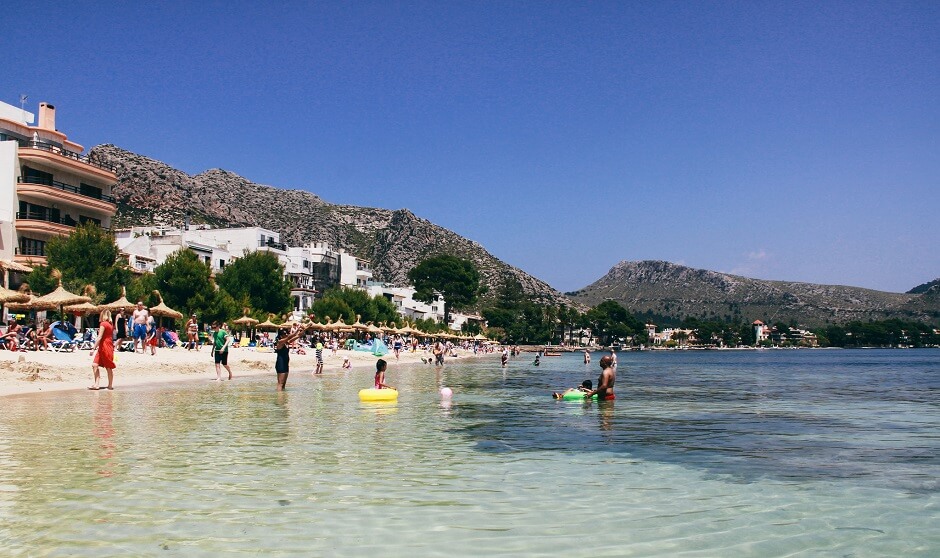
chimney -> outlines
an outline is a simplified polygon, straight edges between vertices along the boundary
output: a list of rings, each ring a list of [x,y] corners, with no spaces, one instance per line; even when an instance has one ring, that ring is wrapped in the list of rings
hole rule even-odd
[[[55,107],[49,103],[43,102],[39,106],[39,116],[38,127],[42,129],[54,131],[56,130],[55,123]]]

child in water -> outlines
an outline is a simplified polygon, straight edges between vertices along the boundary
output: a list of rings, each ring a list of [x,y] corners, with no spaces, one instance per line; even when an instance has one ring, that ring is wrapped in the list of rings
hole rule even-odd
[[[577,392],[583,393],[587,393],[593,390],[593,385],[592,380],[588,379],[582,382],[581,386],[575,388],[571,388],[562,393],[557,392],[553,392],[553,399],[561,399],[567,394]]]
[[[385,381],[385,371],[387,367],[387,362],[383,359],[379,359],[376,363],[375,385],[374,386],[375,389],[395,389],[395,388],[384,383]]]

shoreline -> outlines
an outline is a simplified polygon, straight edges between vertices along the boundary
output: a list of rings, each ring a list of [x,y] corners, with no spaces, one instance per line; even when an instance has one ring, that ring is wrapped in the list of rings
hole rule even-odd
[[[61,352],[43,351],[12,352],[0,350],[0,399],[7,397],[84,390],[93,383],[92,358],[88,351]],[[115,391],[127,387],[168,384],[184,381],[215,381],[215,366],[207,346],[198,351],[189,351],[183,348],[169,349],[158,349],[156,355],[120,352],[116,354],[114,377]],[[432,358],[429,351],[403,352],[397,361],[392,352],[379,358],[367,352],[339,350],[336,355],[325,349],[323,374],[341,372],[344,358],[348,357],[354,371],[367,369],[373,374],[376,360],[383,357],[388,363],[389,369],[404,365],[422,364],[422,358]],[[233,373],[233,382],[243,378],[274,374],[275,355],[273,351],[258,351],[247,348],[232,348],[229,355],[229,363]],[[304,354],[290,354],[291,372],[309,374],[316,368],[316,353],[311,349]],[[500,353],[474,355],[472,351],[457,349],[458,359],[483,358]],[[101,386],[107,385],[107,371],[101,369]],[[227,372],[222,368],[222,382],[227,382]]]

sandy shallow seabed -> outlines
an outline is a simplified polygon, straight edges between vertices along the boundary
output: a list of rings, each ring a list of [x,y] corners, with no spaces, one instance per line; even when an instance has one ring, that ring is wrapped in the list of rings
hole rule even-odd
[[[13,395],[84,389],[92,384],[92,357],[89,351],[62,352],[41,351],[15,352],[0,350],[0,397]],[[116,390],[129,386],[197,380],[213,381],[216,376],[214,362],[208,347],[202,347],[200,351],[188,351],[184,348],[158,349],[157,355],[117,352],[114,385]],[[232,348],[228,359],[236,382],[241,377],[264,375],[274,376],[275,355],[273,351],[260,352],[250,348]],[[377,358],[370,353],[340,350],[335,356],[328,350],[324,350],[324,374],[340,372],[344,357],[349,357],[354,370],[374,372]],[[291,375],[312,373],[316,364],[315,352],[311,349],[304,355],[290,354]],[[384,357],[391,371],[397,366],[416,363],[421,364],[421,358],[430,358],[430,354],[419,350],[415,353],[403,352],[397,362],[391,352]],[[458,350],[459,359],[474,357],[473,352]],[[101,387],[107,385],[106,371],[101,369]],[[223,367],[222,373],[223,381],[227,381],[227,374]]]

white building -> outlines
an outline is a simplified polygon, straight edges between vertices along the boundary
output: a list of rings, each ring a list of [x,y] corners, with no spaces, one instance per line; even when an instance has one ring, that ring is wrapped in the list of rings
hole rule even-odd
[[[370,282],[365,290],[371,297],[384,296],[395,306],[399,314],[405,317],[418,320],[430,318],[437,322],[444,320],[444,307],[445,301],[441,295],[437,295],[436,299],[430,304],[412,298],[417,289],[410,287],[396,287],[381,283]]]
[[[181,228],[165,227],[135,227],[115,232],[116,243],[132,268],[140,272],[152,271],[158,265],[162,264],[170,254],[182,248],[190,249],[209,265],[213,273],[220,273],[227,264],[247,253],[260,250],[274,254],[285,268],[285,275],[292,283],[291,295],[295,312],[307,313],[318,294],[334,286],[340,285],[365,289],[372,276],[369,262],[358,259],[342,250],[336,250],[325,243],[312,243],[298,247],[288,246],[280,241],[280,233],[260,227],[215,228],[200,225]]]

